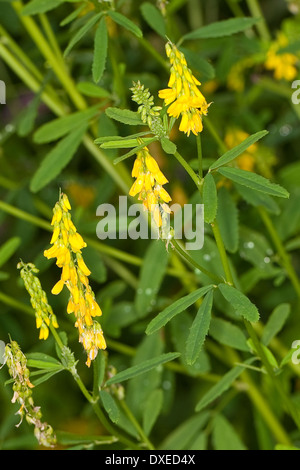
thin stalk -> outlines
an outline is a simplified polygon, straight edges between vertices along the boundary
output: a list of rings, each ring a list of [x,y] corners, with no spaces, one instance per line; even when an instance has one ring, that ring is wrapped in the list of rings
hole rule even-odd
[[[268,28],[266,20],[265,20],[263,12],[260,5],[259,0],[247,0],[247,4],[252,16],[255,18],[260,18],[260,20],[257,24],[256,26],[262,40],[267,41],[271,41],[272,38]]]
[[[202,148],[201,137],[199,133],[196,138],[197,146],[198,164],[199,176],[202,180],[203,176],[203,165]]]
[[[140,447],[134,442],[129,439],[117,430],[107,419],[105,415],[97,403],[87,389],[82,380],[76,371],[72,368],[68,369],[82,393],[86,399],[91,405],[95,413],[104,427],[109,432],[114,436],[121,442],[130,447],[134,449],[140,449]],[[59,336],[54,327],[50,325],[50,329],[59,348],[62,350],[64,346]]]
[[[156,50],[148,40],[143,37],[139,38],[138,39],[138,40],[140,44],[146,51],[150,53],[155,60],[162,66],[165,71],[169,71],[169,66],[168,64],[163,58]]]
[[[224,244],[221,235],[219,227],[216,221],[216,219],[211,225],[214,236],[217,246],[221,259],[227,282],[233,285],[234,283],[228,258]]]
[[[266,227],[274,245],[282,261],[282,263],[287,272],[293,286],[300,300],[300,281],[294,268],[291,261],[290,257],[286,251],[286,250],[267,211],[263,207],[259,207],[258,210],[262,220],[265,226]]]
[[[177,150],[174,155],[175,157],[178,161],[183,167],[190,176],[199,190],[201,183],[198,176],[186,161],[180,154]]]
[[[184,259],[190,264],[207,276],[211,279],[218,284],[221,282],[223,282],[222,278],[219,277],[213,273],[212,273],[195,261],[189,255],[180,245],[177,240],[173,239],[172,238],[172,243],[175,249],[182,257]]]
[[[120,404],[128,418],[132,423],[138,432],[142,440],[147,446],[149,450],[155,450],[155,448],[149,439],[146,435],[144,431],[129,408],[125,400],[120,400]]]
[[[29,70],[24,67],[4,45],[0,43],[0,56],[16,74],[33,92],[38,93],[41,87],[41,84],[32,74]],[[48,91],[44,90],[41,95],[42,101],[58,116],[63,116],[65,113],[65,108],[59,103],[57,99],[50,95]]]
[[[82,96],[78,91],[73,80],[67,72],[64,64],[59,61],[49,45],[47,41],[34,20],[29,16],[23,16],[22,11],[23,5],[22,1],[14,1],[12,5],[20,20],[35,43],[42,54],[48,61],[57,77],[61,82],[67,93],[72,101],[79,110],[86,109],[87,105],[86,102]]]
[[[253,327],[250,322],[244,321],[245,325],[250,336],[253,342],[255,348],[262,361],[267,372],[270,377],[275,385],[278,392],[282,400],[287,411],[290,415],[299,429],[300,429],[300,414],[291,401],[283,388],[279,378],[275,374],[272,367],[269,362]]]

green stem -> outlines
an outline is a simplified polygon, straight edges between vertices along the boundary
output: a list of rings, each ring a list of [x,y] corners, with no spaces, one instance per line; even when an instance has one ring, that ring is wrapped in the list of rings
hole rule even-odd
[[[146,435],[144,431],[127,405],[125,401],[126,400],[122,400],[121,399],[120,404],[124,411],[127,416],[134,426],[138,432],[142,440],[147,446],[149,450],[155,450],[155,448],[149,439]]]
[[[177,252],[190,264],[207,276],[211,279],[218,284],[223,281],[223,279],[212,273],[191,258],[188,254],[180,245],[177,240],[173,239],[172,238],[172,243]]]
[[[41,83],[33,76],[31,72],[24,67],[4,45],[0,43],[0,56],[28,87],[35,93],[39,92],[41,87]],[[41,95],[42,101],[58,116],[63,116],[65,113],[65,108],[59,103],[57,99],[52,97],[45,89]]]
[[[198,187],[198,190],[201,185],[201,181],[200,181],[198,176],[186,161],[179,153],[177,150],[174,155],[175,157],[178,161],[183,167],[190,176],[196,185],[197,189]]]
[[[257,24],[257,29],[259,33],[262,40],[266,41],[270,41],[272,40],[265,18],[258,0],[247,0],[248,7],[250,11],[252,16],[255,18],[260,18],[260,20]]]
[[[258,210],[264,224],[268,231],[274,245],[282,261],[283,266],[285,268],[299,299],[300,299],[300,281],[294,268],[291,261],[290,257],[286,251],[284,246],[268,213],[263,207],[259,207]]]
[[[54,72],[60,81],[76,107],[80,110],[86,109],[87,106],[86,102],[82,96],[77,90],[72,78],[68,74],[65,67],[57,58],[55,54],[50,47],[47,41],[35,22],[30,16],[23,16],[22,11],[23,5],[22,1],[14,1],[12,5],[22,23],[42,54],[48,61]]]
[[[197,146],[198,164],[199,174],[199,176],[202,180],[203,176],[203,163],[202,148],[201,137],[199,133],[196,138]]]
[[[253,342],[255,348],[262,361],[267,372],[270,377],[275,385],[287,411],[290,415],[299,429],[300,429],[300,416],[298,411],[293,404],[286,393],[282,386],[280,379],[275,374],[272,367],[269,362],[267,357],[253,327],[250,322],[244,321],[245,325],[250,336]]]
[[[118,431],[107,419],[105,415],[85,386],[82,380],[78,374],[75,370],[70,368],[68,369],[82,393],[86,399],[92,406],[95,413],[104,427],[108,431],[120,441],[131,448],[132,448],[137,450],[141,448],[134,442],[129,439]],[[57,332],[54,327],[50,324],[50,329],[59,348],[62,350],[64,346]]]
[[[138,40],[141,46],[152,55],[155,60],[162,66],[165,71],[169,71],[169,66],[168,64],[163,58],[156,50],[148,40],[143,37],[139,38],[138,39]]]
[[[214,236],[217,246],[221,259],[221,260],[225,274],[226,279],[229,284],[234,285],[234,283],[228,258],[224,244],[221,235],[219,227],[216,221],[216,219],[211,225]]]

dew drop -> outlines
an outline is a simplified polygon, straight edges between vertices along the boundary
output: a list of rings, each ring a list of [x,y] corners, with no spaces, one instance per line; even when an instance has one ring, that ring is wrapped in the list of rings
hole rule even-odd
[[[163,389],[168,390],[170,390],[172,385],[170,381],[163,381],[162,385]]]
[[[249,249],[253,249],[255,246],[256,245],[252,242],[246,242],[244,246]]]

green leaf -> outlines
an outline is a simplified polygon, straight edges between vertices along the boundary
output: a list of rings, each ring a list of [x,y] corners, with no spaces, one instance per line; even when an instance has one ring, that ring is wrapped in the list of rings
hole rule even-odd
[[[73,11],[66,17],[60,22],[60,26],[65,26],[75,20],[86,7],[83,3],[82,5],[75,10]]]
[[[35,133],[33,137],[35,143],[39,144],[52,142],[62,137],[75,129],[75,127],[81,127],[83,123],[87,122],[94,117],[99,113],[99,105],[95,105],[83,111],[79,111],[53,120],[41,126]]]
[[[168,154],[175,154],[177,150],[177,146],[167,138],[165,137],[164,136],[161,140],[161,144],[164,151]]]
[[[236,183],[243,185],[260,192],[273,196],[287,198],[290,196],[287,190],[279,185],[271,182],[267,179],[255,173],[235,168],[225,167],[223,168],[219,168],[218,171],[222,175]]]
[[[266,347],[274,337],[280,332],[287,320],[291,312],[291,308],[290,304],[284,303],[279,305],[274,309],[269,318],[264,328],[263,333],[261,340]]]
[[[245,367],[240,365],[233,368],[221,378],[219,382],[212,386],[209,391],[205,393],[196,406],[195,411],[198,412],[202,410],[209,405],[218,398],[226,391],[227,391],[241,374],[244,371]]]
[[[63,169],[71,160],[78,148],[87,129],[87,125],[85,125],[77,128],[58,143],[46,156],[35,173],[31,181],[30,186],[31,191],[35,193],[40,190],[60,174]]]
[[[33,15],[46,12],[56,8],[57,7],[63,4],[65,0],[33,0],[28,3],[22,8],[22,15],[24,16]]]
[[[4,265],[13,255],[21,244],[21,238],[17,237],[12,237],[3,244],[0,248],[0,267]]]
[[[135,148],[139,146],[140,145],[145,146],[152,142],[153,140],[154,139],[156,140],[156,138],[150,138],[134,139],[130,138],[127,139],[116,136],[115,140],[109,140],[105,139],[106,141],[101,144],[101,148],[108,149],[130,148]],[[112,137],[109,138],[112,139]]]
[[[140,117],[140,114],[127,109],[122,109],[114,107],[110,107],[105,110],[105,111],[108,117],[125,124],[132,125],[144,125]]]
[[[95,83],[98,83],[102,77],[105,69],[107,55],[108,45],[108,34],[107,30],[106,21],[104,17],[103,17],[100,22],[96,31],[94,45],[94,52],[92,68],[93,79]]]
[[[93,16],[86,22],[84,24],[75,34],[70,41],[67,47],[64,52],[64,56],[67,56],[72,49],[88,32],[97,22],[101,17],[103,14],[102,12]]]
[[[146,334],[151,334],[158,330],[164,326],[176,315],[180,313],[185,310],[210,291],[215,286],[210,285],[201,288],[187,295],[176,301],[169,306],[156,316],[148,325],[146,330]]]
[[[143,416],[143,428],[146,435],[149,435],[161,411],[163,403],[163,392],[159,389],[155,389],[150,395],[147,400],[145,404]]]
[[[109,385],[122,382],[147,372],[158,367],[159,366],[165,363],[173,360],[180,356],[180,354],[171,352],[170,353],[162,354],[159,356],[145,361],[141,363],[116,374],[113,378],[109,379],[106,383],[106,385]]]
[[[44,353],[41,353],[36,352],[32,353],[29,353],[26,355],[27,359],[27,363],[28,367],[34,367],[39,369],[56,370],[64,369],[63,365],[56,359]]]
[[[249,348],[247,344],[247,340],[245,335],[239,327],[223,319],[219,318],[212,318],[209,331],[209,336],[210,336],[221,344],[228,346],[241,351],[249,352]]]
[[[257,207],[261,206],[265,208],[269,212],[276,215],[280,215],[280,209],[276,201],[270,196],[244,186],[238,185],[240,184],[235,183],[235,187],[240,195],[247,203],[253,205],[251,206]]]
[[[108,10],[108,14],[112,19],[112,20],[132,33],[139,38],[143,38],[143,34],[140,28],[134,23],[122,14],[115,11],[110,10],[109,12]]]
[[[120,415],[119,409],[114,399],[111,395],[111,394],[104,390],[100,391],[100,397],[104,408],[108,414],[112,422],[117,423],[119,419]]]
[[[31,380],[32,383],[35,387],[45,382],[50,379],[50,378],[63,370],[64,370],[62,366],[60,369],[58,368],[55,370],[48,372],[43,373],[38,379]],[[33,375],[32,373],[31,375]]]
[[[226,284],[219,284],[218,287],[223,296],[230,304],[236,312],[247,320],[251,322],[257,322],[259,319],[259,313],[257,307],[241,292],[235,288]]]
[[[250,136],[246,139],[240,144],[227,152],[223,155],[212,165],[210,167],[211,170],[214,170],[222,166],[227,164],[242,154],[250,147],[259,140],[268,134],[268,133],[269,132],[264,130]]]
[[[189,336],[187,340],[186,347],[186,359],[187,363],[191,365],[195,363],[200,353],[210,326],[212,305],[213,305],[213,292],[211,289],[204,298],[202,303],[198,311],[191,327]]]
[[[217,213],[218,203],[217,190],[215,182],[213,175],[209,172],[204,178],[203,191],[204,216],[204,221],[209,224],[215,220]]]
[[[140,8],[144,19],[150,26],[154,31],[165,39],[166,33],[166,27],[164,18],[160,12],[155,6],[148,2],[144,2],[141,6]]]
[[[141,139],[142,143],[130,151],[115,159],[113,162],[115,165],[135,154],[139,151],[143,149],[145,146],[158,140],[156,137],[152,137],[154,138],[147,138]]]
[[[163,442],[160,448],[164,450],[189,450],[191,442],[195,440],[199,433],[207,423],[210,417],[210,412],[204,412],[195,415],[190,418],[178,426],[175,430],[171,432],[168,436]]]
[[[233,18],[209,24],[193,31],[183,36],[181,40],[207,39],[210,38],[219,38],[232,35],[238,33],[242,32],[254,26],[261,19],[252,18]]]
[[[160,240],[155,240],[150,245],[146,252],[140,273],[139,281],[135,297],[134,304],[138,318],[144,318],[152,309],[155,303],[156,297],[165,274],[168,263],[169,256],[164,243]]]
[[[238,249],[239,245],[239,216],[237,207],[236,203],[229,192],[226,188],[222,187],[219,192],[218,197],[218,208],[217,220],[220,230],[221,234],[226,250],[231,253],[235,253]]]
[[[247,450],[247,449],[241,440],[239,436],[233,427],[230,423],[224,416],[220,415],[216,415],[213,421],[212,441],[215,450],[234,450],[238,451]]]
[[[84,95],[86,96],[98,98],[106,98],[110,97],[110,92],[101,87],[93,83],[89,82],[80,82],[77,86],[78,91]]]

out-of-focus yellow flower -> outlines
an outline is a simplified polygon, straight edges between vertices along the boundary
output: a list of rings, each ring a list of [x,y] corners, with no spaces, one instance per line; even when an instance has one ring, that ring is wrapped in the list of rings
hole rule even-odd
[[[159,97],[164,100],[166,106],[169,106],[168,111],[168,115],[177,119],[181,115],[181,121],[179,130],[185,133],[189,136],[191,132],[197,136],[203,129],[202,116],[207,115],[210,104],[207,104],[206,99],[197,87],[202,84],[194,77],[191,71],[188,67],[184,54],[179,51],[173,43],[169,42],[166,45],[166,52],[171,64],[171,73],[168,85],[169,88],[165,89],[159,91]]]
[[[288,46],[289,42],[287,37],[283,32],[279,32],[277,36],[277,40],[272,44],[267,54],[267,58],[265,63],[265,67],[269,70],[274,70],[274,78],[277,80],[283,80],[291,81],[295,79],[297,75],[298,71],[296,65],[299,60],[297,56],[293,54],[289,53],[285,53],[279,54],[278,51],[284,47]]]
[[[71,198],[75,201],[76,205],[76,206],[80,206],[85,208],[90,206],[94,200],[95,198],[95,191],[92,187],[78,183],[79,182],[71,182],[66,187],[67,191]]]
[[[247,57],[240,60],[232,66],[229,72],[227,79],[227,85],[229,89],[235,91],[239,93],[243,92],[245,88],[246,75],[246,71],[254,66],[258,59],[254,56],[252,57]]]
[[[171,197],[163,187],[168,181],[161,171],[155,159],[151,156],[147,147],[138,152],[136,160],[135,160],[132,172],[132,176],[136,179],[129,192],[129,195],[133,197],[139,195],[138,199],[142,201],[145,209],[151,212],[153,219],[159,229],[162,225],[162,212],[171,213],[168,204],[171,200]]]
[[[70,293],[70,296],[67,308],[67,313],[74,313],[76,320],[75,326],[79,329],[79,339],[87,353],[88,357],[86,364],[90,366],[92,360],[96,358],[99,349],[106,349],[106,344],[100,324],[93,318],[103,314],[96,300],[93,292],[89,283],[88,277],[91,273],[84,261],[81,252],[82,248],[86,247],[86,244],[74,225],[69,212],[71,208],[68,198],[65,194],[61,194],[60,198],[53,210],[53,216],[51,224],[54,228],[51,241],[52,247],[44,252],[45,257],[57,259],[56,263],[58,267],[62,268],[62,272],[60,280],[54,286],[51,292],[55,295],[60,294],[65,284]]]
[[[49,335],[49,326],[51,323],[54,328],[58,328],[58,325],[56,317],[53,312],[52,307],[49,305],[46,293],[42,289],[41,284],[37,276],[33,275],[39,272],[35,265],[31,263],[26,264],[21,261],[18,265],[18,269],[20,269],[20,275],[24,282],[25,287],[29,294],[30,298],[31,304],[35,312],[36,320],[36,325],[37,329],[40,329],[39,339],[47,339]]]
[[[255,155],[258,149],[258,145],[259,144],[255,143],[248,148],[244,153],[234,160],[233,164],[239,168],[248,171],[254,171],[255,165]],[[228,148],[231,149],[241,143],[249,137],[249,134],[244,131],[240,129],[230,129],[227,133],[225,137],[225,143]]]

